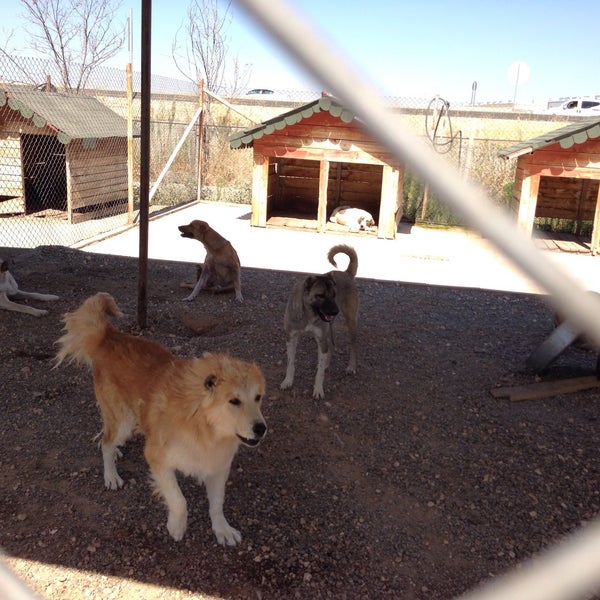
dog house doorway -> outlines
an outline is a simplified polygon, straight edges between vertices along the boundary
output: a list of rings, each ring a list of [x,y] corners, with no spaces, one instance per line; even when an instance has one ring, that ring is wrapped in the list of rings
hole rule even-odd
[[[34,213],[46,210],[67,211],[66,156],[65,147],[55,136],[26,134],[22,134],[20,138],[21,142],[21,152],[23,171],[25,202],[25,210],[26,214]]]
[[[320,161],[278,157],[270,159],[268,184],[267,223],[275,225],[284,222],[288,224],[295,222],[306,228],[316,228],[319,203],[319,195]],[[328,219],[336,207],[345,205],[363,209],[371,213],[375,219],[379,217],[383,167],[379,165],[339,162],[331,162],[328,170],[326,215]]]

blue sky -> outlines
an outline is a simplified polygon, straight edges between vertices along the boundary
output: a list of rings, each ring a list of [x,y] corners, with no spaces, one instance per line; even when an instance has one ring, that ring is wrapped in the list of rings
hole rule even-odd
[[[291,0],[290,4],[307,17],[363,72],[388,96],[431,98],[437,94],[450,100],[469,102],[473,83],[477,82],[476,100],[483,102],[512,100],[515,90],[514,80],[508,76],[509,66],[518,61],[526,63],[531,75],[516,90],[518,102],[543,104],[549,99],[563,96],[600,94],[600,66],[597,44],[600,3],[586,3],[584,14],[576,11],[576,5],[552,0],[527,2],[511,0],[474,2],[467,0],[444,1],[362,0]],[[229,28],[230,51],[251,67],[250,87],[320,90],[320,86],[254,23],[234,1],[232,5],[233,20]],[[179,77],[171,58],[171,44],[176,31],[186,16],[187,0],[153,0],[152,71],[165,75]],[[122,8],[124,22],[132,7],[134,19],[134,46],[139,46],[141,3],[130,3],[126,0]],[[22,27],[18,10],[3,16],[0,33],[11,27]],[[128,61],[126,47],[122,54],[111,62],[111,66],[122,66]]]

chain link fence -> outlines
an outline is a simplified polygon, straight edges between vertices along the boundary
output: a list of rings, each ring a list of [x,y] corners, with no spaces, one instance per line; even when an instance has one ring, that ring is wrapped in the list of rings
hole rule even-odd
[[[60,89],[60,75],[50,60],[0,55],[0,245],[19,247],[46,245],[71,246],[135,223],[138,210],[140,74],[131,72],[129,92],[127,70],[98,67],[91,75],[85,90],[75,93]],[[276,90],[272,100],[251,95],[225,99],[230,106],[205,93],[202,117],[198,118],[200,102],[199,85],[162,76],[153,76],[151,108],[151,213],[198,200],[250,203],[251,198],[252,150],[231,150],[228,137],[242,129],[312,101],[321,94],[310,91]],[[507,202],[511,195],[515,164],[498,158],[499,150],[562,125],[556,116],[513,111],[511,105],[452,106],[443,99],[389,98],[389,108],[418,135],[429,139],[433,147],[458,169],[461,174],[480,183],[498,203]],[[408,171],[404,183],[404,217],[419,222],[449,225],[460,224],[460,220]]]
[[[129,90],[127,70],[96,68],[85,89],[76,94],[59,88],[60,76],[52,62],[34,58],[10,58],[4,55],[0,59],[0,244],[18,247],[34,247],[40,245],[72,245],[134,223],[138,206],[139,153],[140,76],[131,72]],[[163,77],[154,77],[153,115],[151,136],[153,153],[152,177],[155,181],[198,107],[197,89],[188,83]],[[197,135],[183,145],[163,181],[163,200],[171,204],[195,199],[196,195]]]
[[[123,122],[125,118],[125,75],[112,70],[99,70],[96,75],[106,74],[106,79],[85,91],[90,112],[75,113],[76,102],[60,101],[68,95],[53,91],[52,68],[46,61],[24,60],[0,61],[0,244],[25,247],[43,244],[72,244],[131,222],[135,207],[135,194],[123,188]],[[556,117],[516,111],[500,106],[476,107],[462,106],[445,108],[438,98],[428,102],[396,99],[390,102],[405,125],[429,140],[438,153],[457,168],[462,177],[480,182],[494,202],[503,203],[514,177],[514,166],[497,158],[500,149],[561,126]],[[197,198],[197,176],[202,163],[201,195],[213,190],[215,200],[227,199],[224,190],[243,190],[251,176],[251,157],[247,151],[231,151],[226,143],[230,133],[248,124],[237,114],[210,104],[202,149],[198,144],[198,134],[189,138],[153,198],[156,203],[175,204]],[[595,522],[560,547],[485,588],[464,596],[464,600],[575,598],[592,597],[590,591],[598,582],[599,525]],[[153,81],[152,122],[152,153],[151,178],[156,181],[199,106],[196,90],[170,88],[171,80]],[[427,185],[408,172],[405,183],[405,212],[418,220],[442,223],[456,219],[427,192]],[[580,292],[566,278],[564,291],[553,278],[555,270],[538,268],[539,280],[567,306],[572,302],[572,316],[581,307],[582,319],[593,325],[591,299]],[[35,110],[31,92],[47,95],[42,104],[46,111],[63,109],[66,126],[62,130]],[[288,104],[262,106],[245,101],[239,104],[247,114],[261,114],[260,121],[286,109]],[[509,255],[534,273],[542,260],[526,259],[524,246],[516,245]],[[134,136],[133,160],[133,174],[127,174],[127,186],[138,180],[139,152]],[[500,225],[495,240],[511,240],[512,231]],[[452,187],[442,178],[440,185],[458,206]],[[135,91],[131,108],[135,121],[140,111]],[[483,211],[472,211],[480,224],[490,222]],[[474,203],[476,199],[467,187],[458,191]],[[55,98],[59,108],[50,106],[49,97]],[[121,123],[107,112],[106,108],[121,118]],[[101,123],[90,119],[91,114],[102,119]]]

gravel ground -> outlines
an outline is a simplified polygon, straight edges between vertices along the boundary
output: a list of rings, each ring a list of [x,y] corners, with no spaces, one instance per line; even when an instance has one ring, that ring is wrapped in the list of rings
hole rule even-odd
[[[189,305],[179,284],[193,276],[191,264],[152,260],[149,272],[148,328],[140,334],[159,341],[183,357],[221,349],[257,362],[266,374],[268,393],[263,412],[270,430],[258,449],[241,448],[233,464],[224,513],[244,537],[237,548],[220,548],[211,532],[204,491],[192,480],[181,480],[191,510],[188,531],[178,544],[167,535],[165,508],[150,492],[140,438],[125,446],[119,469],[127,485],[118,492],[103,489],[101,455],[93,437],[101,430],[89,372],[74,365],[51,369],[55,342],[61,333],[61,316],[97,291],[110,292],[126,314],[118,327],[136,333],[137,263],[132,259],[45,246],[32,250],[0,249],[23,288],[61,295],[42,319],[1,310],[0,541],[10,567],[45,599],[106,598],[366,598],[449,599],[526,559],[594,517],[600,509],[598,447],[600,439],[598,392],[584,392],[519,403],[491,397],[492,387],[533,382],[524,365],[528,355],[552,329],[552,315],[540,296],[358,279],[361,298],[358,373],[346,376],[347,342],[342,322],[336,324],[337,353],[326,376],[324,402],[310,398],[317,354],[312,340],[304,339],[298,350],[296,385],[289,393],[278,391],[286,367],[282,315],[294,274],[246,268],[243,273],[244,304],[235,303],[232,296],[202,295]],[[571,346],[543,377],[553,379],[593,373],[596,353]]]

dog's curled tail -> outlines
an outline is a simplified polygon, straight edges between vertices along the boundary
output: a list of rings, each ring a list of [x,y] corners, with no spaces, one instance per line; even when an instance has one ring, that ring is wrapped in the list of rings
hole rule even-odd
[[[349,259],[349,263],[346,272],[350,274],[353,277],[355,277],[357,272],[358,266],[358,260],[356,252],[353,247],[346,245],[335,245],[329,250],[328,255],[328,260],[333,266],[337,268],[337,265],[334,258],[338,253],[342,253],[346,255]]]
[[[100,292],[85,300],[77,310],[65,314],[63,318],[65,334],[56,342],[60,347],[55,359],[55,367],[59,366],[66,358],[68,362],[84,363],[91,365],[93,353],[104,337],[107,328],[111,326],[106,317],[119,317],[123,315],[111,294]]]

